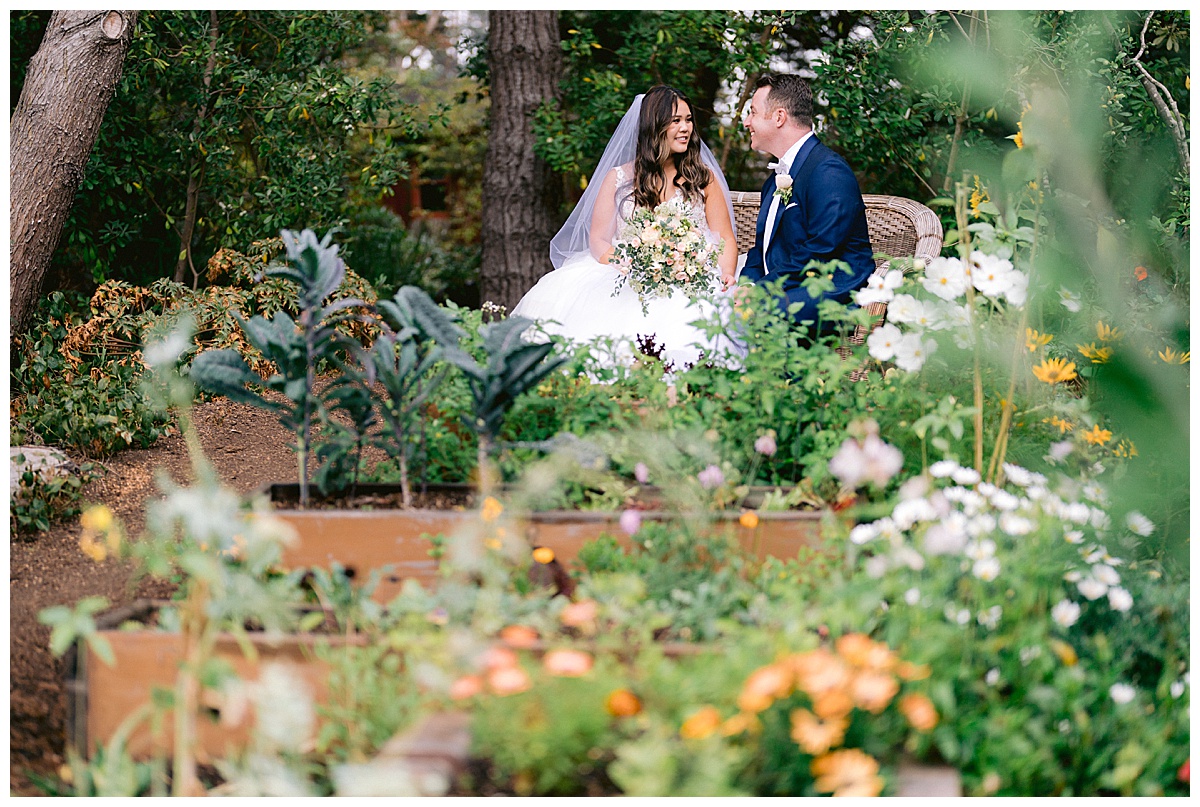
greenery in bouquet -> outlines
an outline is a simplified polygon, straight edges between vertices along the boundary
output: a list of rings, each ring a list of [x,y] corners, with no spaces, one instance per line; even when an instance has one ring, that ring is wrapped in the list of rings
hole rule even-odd
[[[627,285],[637,293],[645,314],[648,300],[667,296],[677,290],[692,296],[704,295],[714,288],[718,273],[717,260],[723,247],[723,241],[711,242],[697,223],[683,198],[678,195],[658,205],[653,211],[638,208],[620,228],[615,241],[612,262],[620,275],[613,291],[614,297]]]

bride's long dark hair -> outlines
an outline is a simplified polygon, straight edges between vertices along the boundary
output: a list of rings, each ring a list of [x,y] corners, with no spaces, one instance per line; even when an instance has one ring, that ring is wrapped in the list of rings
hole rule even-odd
[[[711,174],[701,158],[699,137],[694,127],[685,152],[673,153],[665,138],[666,132],[673,119],[678,103],[683,102],[692,110],[691,101],[679,90],[663,85],[658,85],[647,90],[642,101],[634,166],[633,200],[637,206],[652,209],[658,205],[664,194],[666,180],[663,165],[668,157],[674,160],[677,173],[673,185],[682,189],[688,201],[696,201],[710,182]]]

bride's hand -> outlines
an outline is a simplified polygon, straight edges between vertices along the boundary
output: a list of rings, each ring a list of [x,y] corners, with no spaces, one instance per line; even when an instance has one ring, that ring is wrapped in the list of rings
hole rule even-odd
[[[735,273],[722,273],[721,280],[724,290],[728,291],[736,282],[736,277]]]

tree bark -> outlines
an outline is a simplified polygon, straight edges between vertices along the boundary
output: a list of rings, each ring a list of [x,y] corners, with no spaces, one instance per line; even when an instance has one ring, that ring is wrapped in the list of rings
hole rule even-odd
[[[491,93],[490,124],[483,179],[481,298],[511,309],[550,267],[548,249],[556,228],[556,218],[562,195],[561,181],[533,151],[532,112],[543,103],[558,101],[562,64],[557,11],[498,11],[489,11],[488,47]]]
[[[204,122],[208,114],[212,98],[211,93],[212,78],[215,71],[219,34],[218,15],[215,9],[210,11],[209,32],[209,52],[203,77],[204,98],[197,112],[192,134],[193,152],[188,174],[188,184],[185,200],[185,213],[180,232],[180,252],[174,276],[175,283],[183,283],[186,269],[191,269],[193,289],[198,286],[199,274],[194,267],[192,243],[198,212],[199,194],[206,166],[202,140]]]
[[[30,63],[19,99],[10,122],[10,296],[10,335],[25,331],[41,292],[47,270],[106,111],[120,78],[123,61],[132,39],[137,11],[54,11],[39,49]]]

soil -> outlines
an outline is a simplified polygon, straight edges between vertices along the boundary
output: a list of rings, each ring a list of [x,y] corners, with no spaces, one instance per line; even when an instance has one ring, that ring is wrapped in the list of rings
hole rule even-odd
[[[27,540],[10,539],[10,793],[17,795],[41,795],[29,775],[52,776],[65,761],[65,686],[62,660],[53,658],[48,649],[49,629],[37,622],[37,612],[52,605],[71,604],[86,596],[105,596],[113,607],[127,604],[140,597],[168,597],[171,585],[157,580],[131,585],[131,566],[117,561],[93,562],[77,547],[80,530],[77,518],[54,524],[50,530]],[[225,485],[245,494],[273,482],[295,482],[299,477],[290,434],[266,411],[220,398],[197,405],[192,416],[203,448]],[[161,495],[155,479],[160,470],[179,484],[190,482],[190,461],[182,435],[163,438],[148,449],[128,450],[104,461],[105,475],[84,487],[84,503],[108,505],[125,526],[127,535],[138,536],[143,529],[145,501]]]

